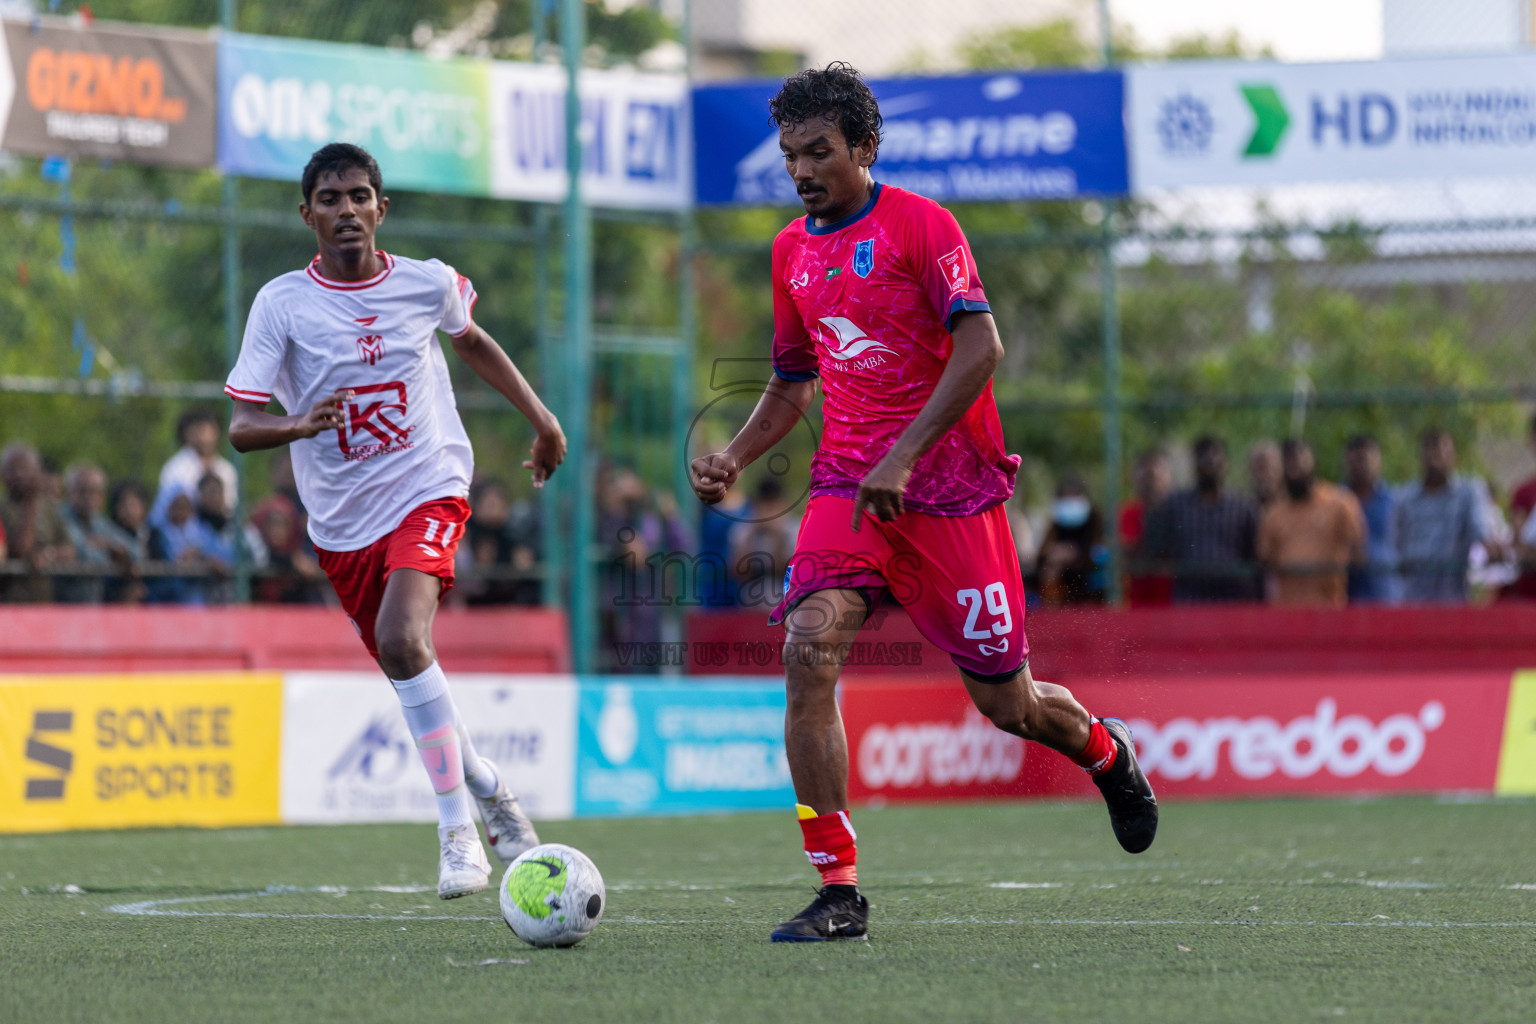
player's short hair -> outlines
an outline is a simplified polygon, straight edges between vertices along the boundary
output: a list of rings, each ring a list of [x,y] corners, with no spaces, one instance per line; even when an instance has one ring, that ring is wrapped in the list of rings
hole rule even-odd
[[[1438,445],[1452,440],[1451,435],[1445,430],[1437,426],[1431,426],[1423,431],[1420,437],[1421,446],[1425,448]]]
[[[376,195],[382,195],[382,177],[376,159],[364,149],[351,143],[332,142],[315,151],[306,165],[301,177],[301,188],[305,204],[309,203],[314,189],[320,178],[328,173],[340,175],[351,169],[360,169],[364,171]]]
[[[858,71],[846,62],[836,61],[821,69],[807,69],[789,77],[769,104],[770,121],[781,130],[792,130],[812,120],[823,120],[836,124],[852,149],[873,135],[877,154],[882,135],[883,120],[876,99]]]

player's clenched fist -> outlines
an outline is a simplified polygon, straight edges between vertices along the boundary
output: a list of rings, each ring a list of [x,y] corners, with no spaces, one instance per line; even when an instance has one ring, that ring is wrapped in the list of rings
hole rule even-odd
[[[730,454],[722,452],[702,456],[693,460],[690,466],[690,482],[698,498],[706,504],[713,505],[722,500],[739,475],[740,467],[736,458]]]
[[[353,390],[338,390],[315,404],[303,418],[298,429],[300,437],[311,438],[326,430],[340,428],[345,424],[345,415],[341,408],[343,403],[355,396]]]
[[[566,438],[559,424],[552,419],[550,425],[540,430],[530,449],[530,459],[523,462],[523,468],[531,470],[533,483],[536,488],[541,487],[563,461],[567,448]]]
[[[891,522],[904,513],[903,497],[912,473],[911,469],[888,456],[880,461],[861,481],[855,503],[851,527],[855,533],[859,531],[864,509],[869,508],[881,522]]]

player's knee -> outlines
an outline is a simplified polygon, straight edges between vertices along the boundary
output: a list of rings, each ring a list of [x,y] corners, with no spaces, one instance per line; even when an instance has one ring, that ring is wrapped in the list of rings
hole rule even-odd
[[[377,638],[380,664],[391,678],[401,679],[414,677],[427,669],[434,659],[431,645],[427,637],[414,631],[402,630],[387,630],[381,632]]]
[[[793,643],[785,643],[786,690],[787,698],[791,706],[825,700],[830,695],[835,695],[835,688],[840,672],[840,665],[829,660],[813,657],[803,657],[807,652],[802,648],[792,651]]]

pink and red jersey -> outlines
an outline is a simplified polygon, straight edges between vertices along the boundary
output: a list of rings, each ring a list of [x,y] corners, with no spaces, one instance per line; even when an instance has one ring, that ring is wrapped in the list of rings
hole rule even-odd
[[[350,389],[356,394],[342,406],[344,425],[290,444],[297,487],[309,514],[309,534],[317,547],[334,552],[361,550],[395,529],[412,510],[430,500],[467,496],[473,472],[473,452],[459,416],[437,330],[459,337],[469,330],[476,293],[468,280],[438,260],[420,261],[379,252],[384,268],[372,279],[356,282],[332,281],[320,275],[318,261],[272,280],[260,290],[250,311],[241,351],[224,389],[230,397],[264,406],[275,397],[289,414],[301,414],[337,390]]]
[[[928,402],[952,352],[951,321],[957,312],[990,310],[967,241],[952,215],[933,201],[893,186],[878,184],[866,207],[844,220],[818,227],[810,216],[794,221],[779,234],[773,246],[774,318],[773,364],[779,377],[793,381],[822,378],[824,433],[812,470],[812,493],[855,498],[860,483]],[[903,502],[911,511],[948,516],[974,515],[1009,498],[1020,459],[1007,454],[990,382],[966,413],[915,465]]]

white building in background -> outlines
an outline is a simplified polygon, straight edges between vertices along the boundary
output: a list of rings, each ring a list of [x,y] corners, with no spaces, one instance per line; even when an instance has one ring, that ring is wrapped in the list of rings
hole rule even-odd
[[[1532,45],[1536,3],[1531,0],[1383,0],[1383,56],[1388,57],[1424,56],[1507,51]]]
[[[917,68],[935,70],[956,68],[956,48],[974,35],[1006,27],[1038,24],[1066,17],[1078,23],[1085,39],[1097,36],[1096,0],[693,0],[691,11],[696,77],[705,80],[763,75],[765,57],[784,55],[799,67],[823,66],[834,60],[847,60],[867,75],[885,75]]]

